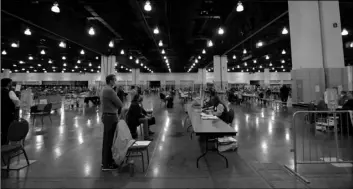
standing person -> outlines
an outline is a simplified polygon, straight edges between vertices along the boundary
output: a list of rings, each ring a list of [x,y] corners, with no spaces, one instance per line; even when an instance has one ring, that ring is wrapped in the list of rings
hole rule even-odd
[[[106,82],[107,86],[104,87],[101,93],[102,120],[104,127],[103,137],[102,160],[102,171],[118,169],[118,166],[114,162],[112,155],[112,148],[113,140],[116,128],[118,121],[118,114],[117,116],[118,111],[123,105],[121,101],[118,97],[116,93],[113,89],[116,83],[116,79],[115,75],[111,74],[106,77]]]
[[[288,104],[287,103],[288,98],[289,94],[289,89],[285,86],[287,85],[283,85],[280,89],[280,93],[281,99],[284,105]]]
[[[14,92],[10,90],[12,85],[12,80],[9,78],[3,78],[1,81],[1,145],[5,145],[8,144],[8,140],[7,136],[8,132],[8,129],[10,125],[15,118],[16,109],[16,105],[15,102],[19,101],[17,97]]]

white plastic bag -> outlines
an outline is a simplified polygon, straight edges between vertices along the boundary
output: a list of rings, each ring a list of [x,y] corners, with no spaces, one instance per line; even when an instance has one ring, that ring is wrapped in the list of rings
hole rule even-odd
[[[125,121],[123,120],[119,120],[116,131],[115,132],[112,149],[112,152],[113,158],[116,164],[119,165],[124,161],[126,154],[128,150],[135,142],[134,138],[133,140],[130,131]]]
[[[236,139],[232,137],[221,137],[223,138],[218,138],[218,151],[221,152],[230,151],[234,151],[238,148],[238,144]]]

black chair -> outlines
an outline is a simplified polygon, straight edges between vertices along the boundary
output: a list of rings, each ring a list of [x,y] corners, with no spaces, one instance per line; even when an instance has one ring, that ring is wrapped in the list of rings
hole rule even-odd
[[[24,142],[29,130],[29,124],[25,119],[21,119],[18,121],[13,121],[9,127],[8,132],[8,136],[9,144],[1,146],[1,155],[2,161],[6,166],[7,164],[7,176],[8,174],[10,169],[11,159],[18,156],[22,154],[25,156],[27,164],[28,165],[30,164],[25,150],[24,147]],[[7,157],[7,161],[6,163],[4,157]]]
[[[228,124],[230,124],[231,125],[234,119],[235,113],[233,109],[230,109],[228,112]]]
[[[36,116],[37,116],[41,117],[42,127],[43,127],[44,122],[43,118],[44,120],[44,116],[48,116],[52,124],[52,121],[51,116],[52,105],[51,103],[47,104],[44,108],[43,111],[36,111],[32,113],[31,111],[31,115],[33,116],[32,120],[33,118],[33,126],[36,118]]]

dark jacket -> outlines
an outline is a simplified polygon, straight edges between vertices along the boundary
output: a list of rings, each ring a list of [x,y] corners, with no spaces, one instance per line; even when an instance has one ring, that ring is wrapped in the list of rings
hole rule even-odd
[[[7,144],[7,137],[8,129],[10,125],[15,118],[15,115],[16,107],[12,100],[10,99],[9,94],[10,90],[3,88],[1,90],[1,109],[2,107],[1,116],[1,130],[2,134],[1,143],[3,145]]]
[[[128,123],[129,127],[136,127],[140,125],[139,119],[144,117],[144,115],[142,113],[142,109],[139,104],[140,103],[132,101],[130,107],[129,106],[128,119]]]
[[[218,115],[219,119],[220,119],[226,123],[228,123],[229,120],[228,115],[227,107],[222,103],[219,103],[218,105],[214,106],[214,111],[217,111],[217,106],[220,104],[222,105],[224,109],[221,115],[219,117]]]

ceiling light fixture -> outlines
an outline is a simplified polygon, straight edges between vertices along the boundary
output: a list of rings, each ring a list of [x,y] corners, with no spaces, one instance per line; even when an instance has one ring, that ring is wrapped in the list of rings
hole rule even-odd
[[[239,1],[237,5],[236,10],[238,12],[242,12],[244,10],[244,6],[243,6],[241,1]]]
[[[285,63],[285,60],[281,60],[281,63]]]
[[[36,65],[39,67],[41,67],[41,64]]]
[[[286,52],[283,48],[282,53],[282,54],[286,54]]]
[[[150,1],[146,1],[144,6],[144,10],[148,12],[149,12],[153,9],[152,8]]]
[[[123,49],[122,49],[120,53],[122,55],[126,54],[125,53]]]
[[[269,65],[271,68],[272,64],[272,63],[270,63]]]
[[[264,42],[260,41],[256,44],[257,48],[264,46],[263,45],[263,43]]]
[[[202,54],[206,54],[206,52],[204,48],[202,51]]]
[[[48,61],[49,64],[52,64],[52,60],[50,58]]]
[[[288,31],[286,27],[284,27],[282,31],[283,36],[284,35],[288,34]]]
[[[165,50],[163,48],[161,52],[163,54],[165,54]]]
[[[64,56],[62,56],[62,60],[66,60],[66,57]]]
[[[213,45],[213,44],[212,40],[208,40],[207,45],[208,47],[212,47]]]
[[[264,57],[268,60],[270,58],[269,55],[267,55]]]
[[[247,54],[247,50],[245,48],[243,51],[243,54]]]
[[[96,60],[100,59],[98,58],[100,57],[96,56]]]
[[[245,61],[244,66],[247,66],[247,63]]]
[[[67,65],[68,64],[64,63],[63,66],[66,67]]]
[[[92,65],[92,63],[89,63],[90,68]]]
[[[31,32],[29,28],[27,28],[24,32],[24,34],[29,36],[30,34],[31,36]]]
[[[66,48],[66,42],[65,44],[62,40],[59,44],[59,47],[64,48]]]
[[[236,55],[232,55],[234,56],[231,58],[236,59]]]
[[[238,68],[240,68],[239,64],[237,67]]]
[[[59,5],[56,1],[51,8],[51,11],[55,13],[60,13],[60,10]]]
[[[108,45],[111,49],[112,48],[114,47],[114,42],[112,41],[110,41]]]
[[[2,55],[6,55],[7,53],[4,49],[2,52]]]
[[[139,59],[136,59],[135,62],[137,64],[139,64]]]
[[[198,56],[198,59],[201,59],[201,56]]]
[[[342,36],[347,36],[349,34],[348,30],[344,28],[341,33]]]
[[[83,51],[82,49],[80,52],[81,55],[84,55],[85,53],[84,49]]]
[[[41,50],[40,54],[45,55],[46,53],[44,49],[42,50]]]
[[[223,35],[224,33],[224,29],[221,27],[219,27],[218,32],[219,35]]]
[[[90,27],[88,31],[88,34],[92,36],[95,35],[95,31],[93,27]]]
[[[33,60],[33,57],[31,56],[28,57],[29,60]]]
[[[24,64],[24,63],[21,59],[19,62],[20,64]]]
[[[163,44],[162,40],[160,40],[158,45],[161,47],[163,46]]]
[[[77,60],[77,63],[80,64],[82,62],[79,60]]]
[[[153,31],[154,34],[159,34],[159,30],[157,26]]]
[[[14,42],[12,44],[11,42],[11,47],[16,48],[18,48],[18,44]]]

